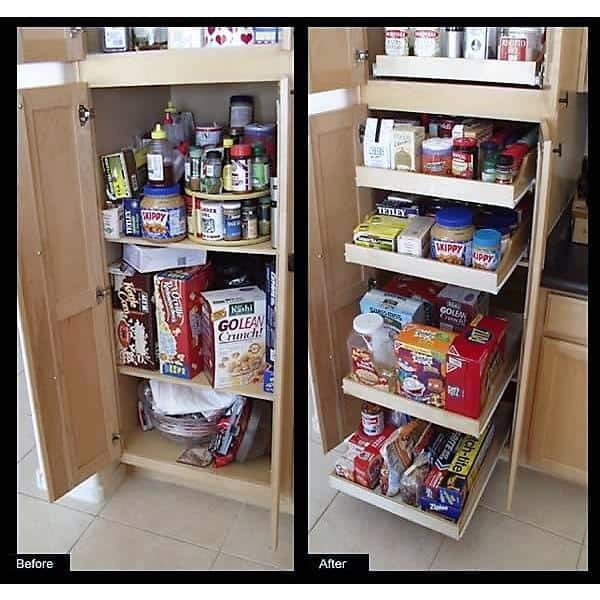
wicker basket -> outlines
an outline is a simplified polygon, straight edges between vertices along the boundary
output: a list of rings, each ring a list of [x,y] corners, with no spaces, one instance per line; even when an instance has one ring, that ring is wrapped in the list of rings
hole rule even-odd
[[[190,446],[194,446],[206,443],[217,433],[216,422],[210,422],[199,414],[189,415],[171,416],[158,413],[154,411],[150,402],[144,400],[144,410],[149,417],[156,430],[165,437],[175,442]]]

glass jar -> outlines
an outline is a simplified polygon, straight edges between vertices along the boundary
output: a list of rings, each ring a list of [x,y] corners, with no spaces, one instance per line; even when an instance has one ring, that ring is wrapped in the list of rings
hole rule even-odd
[[[384,427],[384,412],[381,406],[368,402],[364,402],[361,408],[361,424],[363,433],[368,436],[376,436],[382,434]]]
[[[201,179],[202,157],[202,152],[200,148],[195,147],[191,147],[185,162],[185,179],[186,187],[192,191],[199,192],[201,191]]]
[[[203,179],[203,192],[210,194],[220,194],[222,189],[222,179],[221,181],[222,168],[221,155],[219,151],[211,150],[206,153],[203,163],[204,178]]]
[[[169,187],[174,185],[173,158],[173,151],[168,142],[166,131],[157,123],[151,134],[151,141],[147,155],[147,176],[149,185],[161,187]]]
[[[494,182],[495,178],[496,162],[499,151],[498,146],[495,142],[489,140],[481,142],[479,152],[479,161],[481,172],[481,181]]]
[[[269,159],[265,154],[262,144],[254,144],[252,152],[252,191],[263,191],[269,189],[270,179]]]
[[[241,202],[223,202],[223,227],[224,235],[223,239],[226,241],[239,241],[241,238]]]
[[[223,203],[210,200],[202,200],[200,203],[200,229],[202,239],[209,241],[218,241],[223,240],[224,235],[223,226]]]
[[[355,316],[353,323],[353,330],[348,338],[347,344],[351,367],[351,378],[359,383],[377,388],[386,391],[394,391],[396,378],[395,371],[396,361],[393,346],[393,341],[389,334],[381,315],[374,313],[368,313]]]
[[[453,141],[449,138],[433,137],[423,141],[422,146],[422,172],[428,174],[444,176],[449,176],[452,172],[452,157]]]
[[[275,170],[277,157],[277,146],[276,142],[277,138],[276,128],[276,124],[272,123],[251,123],[244,127],[243,132],[243,143],[253,146],[258,143],[262,144],[266,154],[269,159],[271,171],[275,174]]]
[[[408,56],[410,52],[409,35],[410,31],[410,27],[385,27],[385,54],[391,56]]]
[[[243,127],[253,122],[254,110],[254,101],[252,96],[244,95],[235,95],[230,97],[230,127],[233,128]]]
[[[501,256],[501,233],[494,229],[480,229],[475,232],[473,240],[473,249],[472,264],[473,268],[484,270],[495,271],[498,267]]]
[[[513,183],[513,178],[514,174],[513,170],[514,164],[514,159],[511,155],[502,153],[498,157],[496,163],[496,183],[509,185]]]
[[[452,176],[467,179],[474,179],[478,170],[477,151],[477,140],[473,138],[466,138],[456,138],[453,140],[452,161]]]
[[[165,243],[183,240],[187,233],[187,214],[185,201],[181,195],[178,185],[168,187],[158,188],[147,185],[144,189],[144,196],[140,204],[140,209],[142,224],[142,234],[144,239],[157,243]]]
[[[259,236],[270,236],[271,232],[271,196],[266,196],[259,199],[258,214],[258,222]]]
[[[251,171],[251,159],[252,157],[251,146],[246,144],[238,144],[231,147],[231,186],[233,192],[242,193],[247,193],[252,190]]]
[[[431,231],[431,258],[443,262],[471,267],[473,237],[475,230],[473,223],[473,213],[470,209],[461,207],[453,207],[439,209],[435,215],[436,222]]]
[[[242,240],[250,240],[258,238],[258,206],[256,201],[247,201],[243,203],[241,210],[241,224]]]
[[[223,190],[226,192],[232,192],[231,167],[231,149],[233,145],[233,139],[230,137],[228,137],[223,140],[223,153],[222,172]]]

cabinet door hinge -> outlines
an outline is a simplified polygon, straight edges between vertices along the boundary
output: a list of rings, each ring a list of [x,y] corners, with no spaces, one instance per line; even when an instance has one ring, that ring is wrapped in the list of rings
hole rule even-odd
[[[367,61],[369,56],[368,51],[369,50],[363,49],[355,49],[355,53],[354,57],[356,62],[363,62]]]
[[[76,36],[81,34],[83,30],[83,27],[70,27],[69,30],[69,36],[72,38],[76,37]]]
[[[112,436],[112,440],[113,442],[118,441],[121,439],[121,435],[120,432],[113,432]]]
[[[86,125],[90,118],[95,118],[95,110],[91,107],[89,108],[85,106],[80,104],[78,107],[78,116],[80,124],[83,128]]]
[[[294,272],[294,253],[290,253],[288,256],[288,271],[290,272]]]
[[[105,288],[97,287],[96,290],[96,299],[99,305],[102,301],[103,301],[105,297],[111,294],[112,289],[110,286]]]

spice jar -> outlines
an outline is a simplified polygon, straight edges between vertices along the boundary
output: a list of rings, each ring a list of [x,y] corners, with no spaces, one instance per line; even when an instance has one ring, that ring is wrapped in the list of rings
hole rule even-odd
[[[246,193],[252,191],[251,178],[251,159],[252,157],[251,146],[246,144],[232,145],[231,152],[231,186],[233,192]]]
[[[473,240],[473,247],[472,264],[473,268],[485,270],[495,271],[498,267],[501,255],[501,236],[500,232],[494,229],[480,229],[475,232]]]
[[[474,179],[477,172],[477,140],[473,138],[463,138],[455,138],[453,142],[452,161],[452,175],[456,177],[468,179]]]
[[[384,413],[382,407],[369,402],[364,402],[361,408],[361,424],[363,433],[368,436],[376,436],[382,434],[384,427]]]
[[[241,202],[225,202],[223,205],[223,239],[226,241],[239,241],[241,238]]]
[[[265,155],[262,144],[254,144],[252,152],[252,162],[251,166],[252,172],[252,191],[262,191],[269,188],[270,178],[269,158]]]
[[[203,191],[209,194],[220,194],[222,186],[221,176],[222,170],[221,155],[219,151],[211,150],[206,153],[203,164],[204,177],[202,181],[203,186]]]
[[[258,224],[259,236],[270,236],[271,232],[271,196],[266,196],[259,199],[258,214]]]
[[[438,57],[441,53],[441,27],[421,27],[414,30],[414,52],[415,56],[428,57]]]
[[[409,35],[410,27],[385,27],[385,54],[392,56],[409,56]]]
[[[210,241],[218,241],[223,239],[223,203],[215,201],[203,200],[200,203],[200,229],[202,239]]]
[[[242,240],[250,240],[258,238],[258,207],[256,201],[247,201],[243,203],[241,210],[241,224]]]
[[[253,122],[254,108],[253,96],[241,95],[235,95],[230,97],[230,127],[235,128],[244,127],[248,124]]]
[[[490,140],[481,142],[480,147],[479,162],[481,170],[481,181],[494,182],[496,175],[496,162],[499,150],[496,143]]]
[[[448,138],[433,137],[423,141],[422,146],[422,172],[434,175],[449,176],[452,172],[452,158],[453,140]]]
[[[187,232],[189,238],[195,238],[197,233],[196,221],[195,208],[195,200],[193,196],[186,194],[184,196],[184,200],[186,208],[187,224]]]
[[[222,173],[223,190],[226,192],[232,192],[231,169],[231,149],[233,145],[233,139],[229,137],[223,140],[223,150]]]
[[[168,187],[173,186],[174,182],[173,165],[173,152],[168,143],[166,131],[157,123],[151,134],[151,140],[147,157],[147,175],[148,181],[151,186],[163,186]]]
[[[511,155],[502,153],[498,157],[496,163],[496,183],[501,184],[507,184],[509,185],[513,183],[513,173],[514,159]]]
[[[186,204],[180,193],[178,185],[168,187],[158,188],[147,185],[144,189],[144,197],[140,203],[141,213],[143,238],[156,243],[165,243],[179,241],[186,237],[187,223]]]
[[[431,231],[431,258],[443,262],[471,267],[473,237],[475,229],[473,225],[473,213],[470,209],[462,207],[452,207],[438,210],[435,216],[436,222]]]
[[[195,147],[191,147],[185,162],[185,181],[186,187],[192,191],[199,192],[201,191],[201,178],[202,156],[202,152],[200,148]]]

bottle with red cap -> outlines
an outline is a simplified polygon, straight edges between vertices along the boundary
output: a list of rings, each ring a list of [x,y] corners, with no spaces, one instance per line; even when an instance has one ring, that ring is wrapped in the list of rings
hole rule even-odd
[[[238,144],[232,146],[230,151],[231,161],[231,188],[233,192],[240,193],[247,193],[252,191],[251,165],[252,159],[252,147],[248,144]]]

